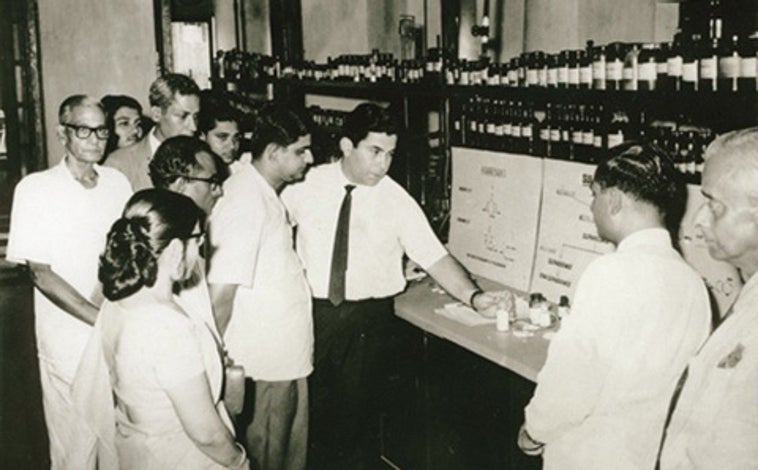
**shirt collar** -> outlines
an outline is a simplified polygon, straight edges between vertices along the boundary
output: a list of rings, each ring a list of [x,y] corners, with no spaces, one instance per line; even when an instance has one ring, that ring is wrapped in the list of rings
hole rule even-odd
[[[617,247],[617,252],[629,250],[644,245],[664,246],[671,247],[671,239],[668,231],[662,228],[649,228],[637,231],[629,235],[620,242]]]
[[[156,135],[155,136],[156,129],[153,129],[148,135],[148,141],[151,151],[150,156],[150,160],[154,156],[158,148],[161,144],[162,142],[158,139]]]
[[[259,186],[263,188],[262,190],[266,195],[270,199],[277,199],[278,201],[278,196],[275,190],[265,178],[258,170],[254,165],[250,164],[240,168],[238,173],[244,173],[249,171],[253,178],[257,180]]]

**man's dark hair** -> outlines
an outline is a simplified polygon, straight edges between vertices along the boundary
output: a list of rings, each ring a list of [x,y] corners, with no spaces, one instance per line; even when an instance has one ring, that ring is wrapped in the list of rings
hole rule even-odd
[[[179,74],[171,73],[162,76],[158,78],[151,84],[149,92],[149,99],[150,105],[159,107],[164,111],[170,106],[174,99],[176,94],[184,96],[189,95],[200,96],[200,89],[193,79],[185,75]]]
[[[354,146],[358,146],[359,143],[368,136],[369,132],[381,133],[385,133],[389,135],[398,135],[398,125],[390,110],[381,107],[372,103],[362,103],[346,116],[342,129],[342,135],[350,139]]]
[[[281,147],[286,147],[297,141],[301,137],[310,134],[310,131],[307,120],[299,114],[286,107],[279,104],[271,104],[263,107],[257,116],[251,144],[251,152],[254,159],[260,158],[269,144],[274,144]]]
[[[614,187],[638,200],[656,207],[668,226],[679,223],[686,205],[686,186],[684,180],[675,168],[670,157],[656,145],[645,143],[629,141],[611,149],[609,159],[601,163],[595,171],[594,180],[601,188]]]
[[[213,129],[221,122],[234,122],[239,125],[239,119],[238,112],[215,96],[204,91],[201,92],[200,107],[200,111],[198,119],[198,131],[203,134]]]
[[[194,137],[184,136],[176,136],[167,139],[159,146],[149,165],[150,177],[154,187],[166,189],[181,176],[192,176],[196,171],[201,169],[196,157],[198,153],[205,152],[214,157],[215,162],[219,158],[214,154],[206,142]]]

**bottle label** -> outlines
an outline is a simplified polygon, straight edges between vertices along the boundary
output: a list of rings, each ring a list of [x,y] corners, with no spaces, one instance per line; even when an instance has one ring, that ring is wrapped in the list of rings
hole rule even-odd
[[[573,143],[578,144],[582,144],[583,142],[583,133],[579,130],[573,130],[571,134],[571,139]]]
[[[502,124],[500,124],[495,126],[495,135],[499,137],[501,137],[505,135],[504,129],[504,125]]]
[[[515,138],[520,138],[522,134],[522,129],[520,125],[512,125],[512,136]]]
[[[543,68],[538,70],[538,85],[542,87],[547,87],[548,81],[548,70],[545,68]]]
[[[709,79],[715,79],[717,75],[717,60],[715,56],[703,58],[700,61],[700,78],[708,80]]]
[[[568,67],[561,67],[557,69],[557,80],[559,84],[565,84],[569,83],[569,71]]]
[[[608,137],[608,147],[609,149],[621,144],[624,140],[624,136],[622,132],[618,131],[619,132],[609,134]]]
[[[471,119],[470,122],[470,130],[473,132],[477,132],[478,127],[477,123],[475,119]]]
[[[483,122],[479,123],[478,124],[478,129],[477,129],[480,134],[485,134],[487,129],[486,128],[486,124]]]
[[[602,148],[602,136],[598,135],[593,135],[593,146],[596,148]]]
[[[593,81],[592,68],[589,66],[585,66],[580,68],[580,84],[592,85]]]
[[[743,57],[740,61],[740,77],[745,78],[756,78],[757,74],[757,70],[758,60],[756,57],[749,57],[745,58]]]
[[[551,128],[550,131],[550,140],[554,142],[560,142],[561,138],[561,130],[558,128]]]
[[[561,140],[564,142],[569,142],[570,140],[570,131],[567,129],[563,129],[561,132]]]
[[[559,69],[555,68],[550,68],[547,72],[547,85],[550,86],[557,86],[558,84]]]
[[[538,85],[538,73],[537,69],[528,69],[527,71],[526,78],[526,82],[527,86],[534,86]]]
[[[667,73],[667,68],[668,66],[666,61],[655,62],[655,70],[658,75],[666,75]]]
[[[579,85],[580,81],[579,73],[579,69],[575,68],[571,68],[569,69],[568,70],[567,79],[568,79],[567,83],[571,85]]]
[[[648,62],[639,64],[638,71],[638,76],[639,80],[650,81],[655,80],[657,76],[656,64],[652,62]]]
[[[486,128],[486,132],[491,135],[497,134],[496,133],[496,128],[495,124],[490,122],[491,123],[487,123]]]
[[[622,80],[623,70],[623,63],[619,60],[614,60],[606,63],[606,79],[613,81],[618,81]]]
[[[539,135],[540,139],[544,141],[548,141],[551,139],[550,136],[550,129],[543,126],[540,130]]]
[[[583,131],[582,134],[582,144],[589,146],[595,145],[594,144],[594,132],[593,130],[589,130],[587,131]]]
[[[606,76],[606,68],[605,70],[606,65],[604,61],[594,61],[592,65],[592,72],[594,80],[605,80]]]
[[[724,78],[736,78],[740,76],[740,57],[732,55],[734,56],[723,57],[719,58],[718,63],[718,76]]]
[[[698,66],[697,62],[688,62],[683,64],[682,69],[682,77],[683,81],[690,82],[698,82]]]
[[[513,132],[513,127],[511,123],[507,122],[506,122],[503,127],[504,127],[504,134],[507,136],[511,136]]]
[[[681,56],[676,56],[667,59],[667,75],[670,77],[681,77],[683,73],[683,61]]]
[[[528,124],[521,127],[521,136],[525,138],[531,138],[533,134],[531,124]]]

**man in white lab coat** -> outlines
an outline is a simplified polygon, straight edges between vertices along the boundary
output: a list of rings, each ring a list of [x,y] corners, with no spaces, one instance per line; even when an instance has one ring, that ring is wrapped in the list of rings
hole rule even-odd
[[[528,454],[543,456],[545,469],[578,470],[627,470],[648,469],[654,466],[659,443],[658,434],[663,428],[669,399],[684,365],[702,343],[709,331],[710,317],[707,291],[700,277],[673,248],[667,228],[685,199],[685,193],[669,158],[652,146],[628,143],[615,148],[610,158],[597,168],[592,186],[593,200],[591,207],[598,234],[616,245],[616,252],[598,258],[589,265],[578,282],[571,316],[566,319],[550,345],[547,361],[538,378],[535,393],[525,410],[525,423],[519,434],[519,447]]]
[[[739,269],[745,285],[729,312],[688,365],[671,400],[670,421],[664,433],[660,463],[660,469],[721,469],[738,470],[758,468],[758,274],[758,202],[758,127],[728,133],[717,138],[707,149],[701,190],[707,201],[700,210],[696,220],[702,229],[711,257],[730,263]]]

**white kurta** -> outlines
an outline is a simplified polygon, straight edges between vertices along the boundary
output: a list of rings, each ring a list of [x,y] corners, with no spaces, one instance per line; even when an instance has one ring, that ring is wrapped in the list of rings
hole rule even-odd
[[[733,307],[732,312],[713,333],[695,357],[690,360],[687,378],[668,429],[661,460],[661,470],[709,469],[724,470],[758,470],[758,275],[753,275],[743,288]]]
[[[545,470],[653,469],[670,396],[676,381],[688,360],[707,336],[710,323],[709,302],[703,281],[671,246],[669,234],[663,229],[648,229],[631,234],[619,244],[616,252],[599,258],[589,265],[578,283],[571,316],[566,319],[549,347],[547,362],[538,377],[535,394],[525,411],[527,430],[533,438],[546,444],[543,456]]]

